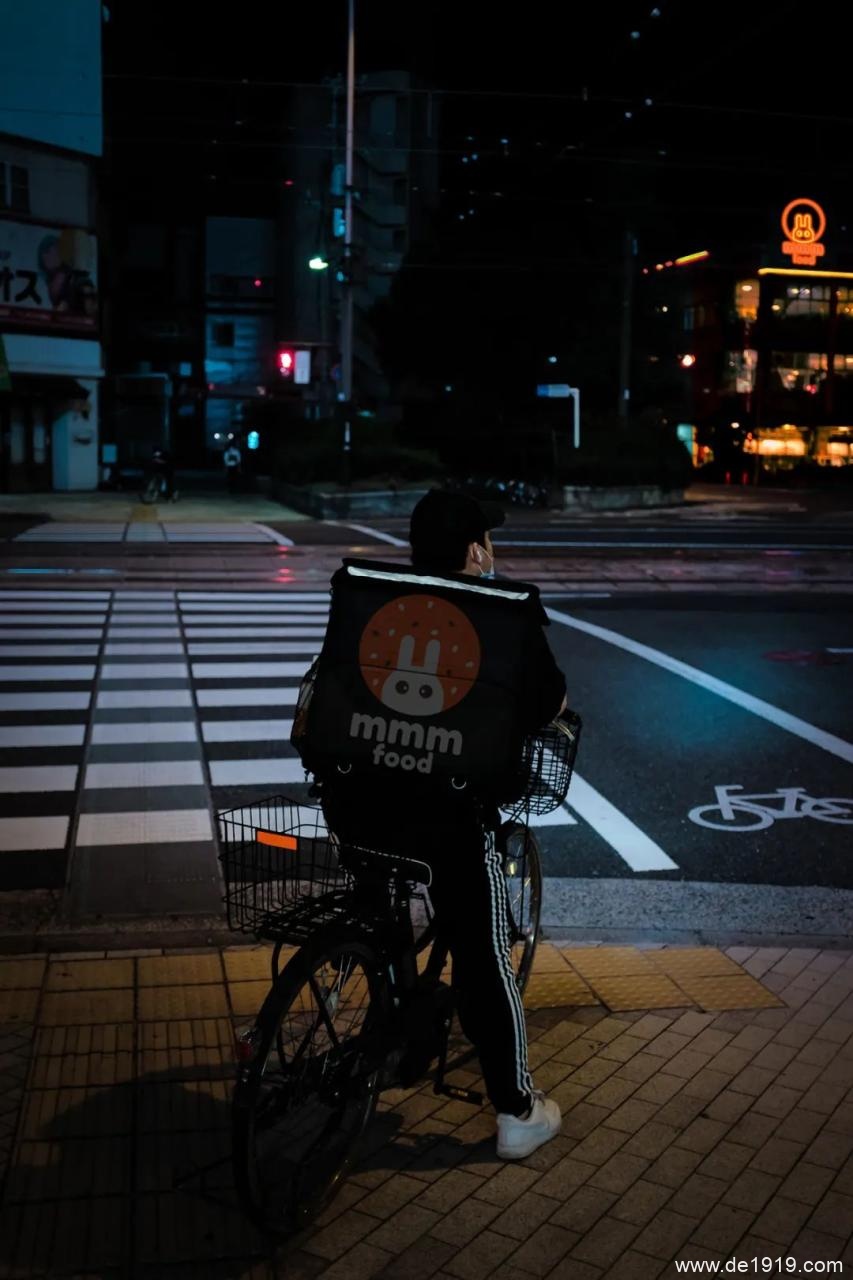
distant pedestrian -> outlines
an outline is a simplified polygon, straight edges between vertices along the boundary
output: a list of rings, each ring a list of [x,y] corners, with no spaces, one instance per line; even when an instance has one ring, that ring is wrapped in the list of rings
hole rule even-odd
[[[226,472],[228,491],[232,495],[237,492],[238,482],[242,461],[241,451],[232,441],[224,452],[223,459]]]

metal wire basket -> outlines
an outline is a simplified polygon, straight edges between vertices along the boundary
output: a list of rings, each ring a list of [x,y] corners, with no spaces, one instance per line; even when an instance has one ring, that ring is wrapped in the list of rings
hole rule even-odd
[[[519,772],[519,785],[512,797],[500,803],[501,810],[510,818],[522,820],[531,815],[541,815],[551,812],[562,804],[568,792],[576,756],[582,723],[578,714],[568,710],[545,728],[525,738]]]
[[[229,928],[262,937],[301,943],[322,924],[340,917],[352,879],[340,866],[338,842],[329,832],[320,807],[279,795],[261,802],[218,814],[220,850]]]

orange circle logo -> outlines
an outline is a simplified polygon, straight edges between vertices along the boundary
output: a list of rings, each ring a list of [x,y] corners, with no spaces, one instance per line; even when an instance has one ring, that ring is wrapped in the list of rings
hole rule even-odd
[[[458,704],[469,692],[479,672],[481,652],[478,636],[470,621],[460,609],[440,598],[416,594],[398,597],[386,604],[374,614],[363,631],[359,649],[359,665],[370,692],[389,709],[406,716],[433,716]]]
[[[808,198],[801,198],[790,201],[781,215],[781,225],[786,238],[792,242],[803,241],[818,242],[822,237],[826,227],[826,219],[824,211],[818,203]],[[817,216],[817,226],[812,222],[812,212]]]

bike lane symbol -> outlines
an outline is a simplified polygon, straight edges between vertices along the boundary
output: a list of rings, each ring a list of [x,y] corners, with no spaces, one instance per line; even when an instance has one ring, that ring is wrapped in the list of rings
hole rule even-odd
[[[804,787],[779,788],[773,792],[744,794],[741,784],[715,785],[716,803],[695,807],[689,811],[688,818],[697,825],[714,830],[741,831],[755,831],[768,828],[777,820],[795,818],[812,818],[819,821],[842,825],[853,825],[853,799],[814,797],[808,795]]]

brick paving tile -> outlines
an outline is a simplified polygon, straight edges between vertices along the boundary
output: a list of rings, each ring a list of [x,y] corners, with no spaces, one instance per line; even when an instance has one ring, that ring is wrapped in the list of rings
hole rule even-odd
[[[541,1173],[546,1173],[564,1160],[574,1149],[577,1144],[573,1138],[561,1135],[557,1137],[541,1147],[525,1160],[525,1167],[537,1170]]]
[[[489,1181],[466,1170],[455,1168],[442,1173],[440,1177],[425,1188],[421,1185],[414,1203],[418,1206],[442,1213],[446,1213],[467,1197],[476,1194],[483,1188],[490,1185]]]
[[[697,1227],[698,1222],[696,1218],[673,1212],[667,1208],[658,1212],[634,1240],[633,1247],[640,1252],[667,1261],[685,1244]]]
[[[589,1185],[603,1190],[620,1194],[627,1190],[633,1183],[647,1171],[650,1161],[641,1157],[629,1155],[622,1152],[617,1152],[589,1178]]]
[[[680,1091],[684,1083],[677,1077],[661,1073],[660,1075],[653,1076],[637,1088],[634,1096],[637,1100],[657,1103],[659,1106],[667,1102]]]
[[[566,1046],[579,1037],[583,1036],[587,1030],[585,1026],[571,1019],[562,1019],[543,1033],[540,1038],[543,1043],[561,1048]]]
[[[712,1056],[709,1064],[710,1068],[733,1077],[748,1066],[752,1059],[754,1051],[736,1047],[731,1043]]]
[[[638,1084],[643,1084],[660,1071],[662,1059],[645,1050],[634,1055],[628,1062],[621,1065],[615,1074],[615,1078],[633,1081]]]
[[[589,1263],[605,1270],[611,1267],[633,1242],[638,1233],[638,1228],[634,1225],[606,1216],[599,1220],[572,1250],[571,1259]],[[572,1275],[571,1269],[567,1265],[565,1273],[567,1277]]]
[[[761,1147],[751,1162],[750,1167],[768,1173],[783,1177],[788,1174],[805,1150],[805,1144],[790,1141],[786,1139],[774,1137]]]
[[[558,1200],[565,1200],[574,1188],[583,1185],[596,1170],[596,1166],[584,1163],[568,1155],[542,1177],[537,1185],[537,1191]]]
[[[698,1117],[688,1127],[676,1140],[675,1145],[704,1154],[708,1153],[715,1148],[728,1132],[730,1126],[725,1122]]]
[[[840,1085],[849,1089],[853,1084],[853,1060],[839,1058],[824,1069],[819,1076],[819,1080],[822,1085]]]
[[[573,1149],[573,1156],[582,1162],[600,1165],[605,1163],[626,1141],[629,1136],[620,1131],[599,1126]]]
[[[621,1035],[604,1046],[600,1051],[601,1057],[622,1063],[626,1062],[645,1048],[647,1041],[634,1033],[632,1027],[632,1031]]]
[[[563,1116],[562,1132],[565,1136],[580,1140],[585,1138],[597,1128],[608,1117],[609,1112],[606,1108],[593,1106],[586,1101],[582,1101],[572,1108],[571,1112]]]
[[[666,1264],[663,1260],[653,1259],[650,1255],[638,1253],[632,1250],[627,1250],[605,1274],[605,1280],[654,1280],[660,1273]]]
[[[674,1141],[679,1135],[679,1130],[674,1126],[654,1120],[644,1125],[640,1130],[629,1139],[624,1148],[625,1154],[638,1155],[649,1160],[656,1160]]]
[[[785,1087],[779,1084],[774,1084],[766,1090],[764,1094],[756,1098],[752,1108],[754,1113],[767,1115],[782,1119],[800,1102],[802,1095],[800,1091]]]
[[[780,1195],[804,1204],[816,1205],[833,1182],[835,1175],[834,1169],[809,1162],[806,1155],[794,1168],[779,1188]]]
[[[833,1183],[833,1190],[837,1191],[843,1194],[849,1195],[853,1194],[853,1157],[851,1157],[845,1163],[842,1169],[835,1177]]]
[[[840,1237],[819,1232],[807,1227],[798,1236],[789,1248],[789,1252],[801,1262],[806,1260],[815,1261],[827,1261],[837,1259],[844,1248],[844,1242]],[[853,1259],[848,1256],[846,1260],[849,1264],[853,1263]]]
[[[684,1083],[683,1092],[686,1097],[697,1097],[708,1103],[729,1087],[730,1079],[728,1075],[708,1067],[705,1067]]]
[[[374,1246],[363,1243],[359,1243],[321,1273],[322,1280],[369,1280],[381,1273],[391,1260],[392,1255]]]
[[[778,1030],[774,1038],[775,1042],[796,1047],[801,1049],[814,1036],[814,1030],[799,1022],[791,1021]]]
[[[546,1280],[601,1280],[603,1273],[600,1268],[581,1261],[570,1254],[553,1270]],[[498,1271],[495,1276],[494,1280],[503,1280]],[[514,1276],[511,1280],[518,1280]]]
[[[670,1029],[662,1033],[649,1042],[646,1052],[662,1060],[670,1060],[689,1046],[691,1037],[677,1034]]]
[[[663,1153],[651,1166],[644,1176],[648,1181],[674,1189],[682,1185],[683,1181],[693,1173],[701,1160],[701,1154],[683,1149],[671,1148]]]
[[[690,1176],[672,1197],[667,1206],[669,1210],[697,1220],[703,1218],[723,1196],[727,1188],[725,1182],[697,1172]]]
[[[753,1059],[753,1066],[773,1071],[777,1073],[786,1067],[797,1055],[797,1050],[795,1046],[787,1045],[771,1041],[762,1048]]]
[[[795,1089],[802,1093],[806,1092],[815,1082],[821,1074],[821,1067],[816,1064],[810,1064],[804,1061],[794,1060],[778,1075],[776,1084],[787,1088]]]
[[[805,1158],[811,1165],[824,1165],[829,1169],[840,1169],[853,1150],[853,1141],[848,1134],[840,1133],[827,1133],[825,1128],[807,1149]]]
[[[751,1211],[719,1203],[705,1218],[697,1228],[692,1238],[694,1242],[709,1248],[717,1248],[729,1252],[733,1251],[742,1237],[750,1228],[755,1216]]]
[[[534,1191],[527,1191],[508,1209],[492,1222],[491,1229],[519,1241],[525,1240],[544,1223],[550,1221],[559,1205],[558,1201]]]
[[[725,1254],[693,1243],[688,1243],[685,1247],[679,1250],[668,1267],[664,1274],[664,1280],[685,1274],[676,1267],[676,1263],[691,1262],[716,1263],[721,1266],[725,1261]]]
[[[411,1204],[407,1204],[373,1231],[366,1239],[367,1244],[386,1250],[389,1254],[399,1254],[431,1231],[441,1217],[439,1213]]]
[[[688,1011],[676,1018],[669,1029],[675,1033],[688,1036],[692,1038],[697,1037],[711,1027],[714,1018],[712,1014],[699,1013],[694,1011]]]
[[[581,1238],[578,1233],[551,1223],[545,1223],[517,1248],[509,1259],[511,1263],[537,1276],[548,1276],[553,1268],[577,1245]]]
[[[447,1273],[462,1280],[485,1280],[493,1274],[494,1268],[506,1260],[516,1247],[516,1242],[512,1239],[493,1231],[488,1230],[479,1235],[460,1251],[443,1264]]]
[[[367,1192],[350,1177],[345,1180],[331,1202],[326,1207],[317,1217],[314,1222],[315,1229],[326,1225],[332,1222],[349,1208],[354,1206]]]
[[[730,1047],[748,1052],[753,1056],[766,1046],[773,1038],[773,1032],[750,1024],[742,1029],[732,1040]]]
[[[819,953],[816,949],[792,948],[772,966],[771,972],[783,974],[794,978],[809,966]]]
[[[588,1040],[585,1036],[573,1040],[557,1050],[552,1056],[558,1061],[579,1067],[597,1055],[598,1047],[597,1043]]]
[[[502,1211],[500,1208],[472,1198],[459,1204],[437,1224],[431,1233],[441,1240],[462,1247],[487,1228]]]
[[[644,1015],[641,1019],[632,1025],[631,1034],[638,1037],[650,1040],[667,1030],[672,1024],[673,1018],[650,1013]]]
[[[610,1109],[618,1108],[631,1097],[637,1088],[636,1082],[623,1079],[609,1078],[595,1088],[587,1095],[586,1100],[589,1105],[604,1107]]]
[[[510,1163],[503,1166],[493,1177],[472,1191],[477,1197],[501,1208],[509,1207],[526,1191],[532,1188],[540,1180],[537,1172],[517,1163]],[[420,1197],[419,1203],[424,1203],[424,1197]]]
[[[587,1087],[578,1085],[568,1077],[555,1087],[549,1090],[549,1094],[560,1106],[565,1119],[568,1112],[573,1111],[580,1103],[584,1101],[589,1091]]]
[[[42,957],[22,959],[11,959],[5,956],[0,967],[0,988],[5,990],[38,989],[42,986],[46,965],[46,957]]]
[[[712,1058],[712,1054],[695,1050],[692,1046],[683,1049],[673,1057],[669,1059],[663,1069],[666,1072],[685,1080],[689,1080],[709,1064]]]
[[[709,1026],[693,1039],[690,1046],[691,1050],[707,1053],[715,1056],[724,1050],[732,1040],[734,1033],[711,1026]]]
[[[653,1183],[644,1178],[634,1183],[609,1211],[612,1216],[621,1221],[627,1221],[643,1227],[662,1209],[672,1196],[672,1188],[662,1184]]]
[[[609,1015],[598,1021],[588,1032],[588,1038],[599,1043],[602,1047],[613,1042],[618,1038],[631,1031],[633,1027],[632,1020],[622,1016]]]
[[[613,1128],[629,1134],[634,1134],[655,1116],[659,1108],[655,1103],[647,1102],[637,1099],[632,1099],[619,1106],[604,1123],[605,1127]]]
[[[733,1125],[728,1134],[728,1139],[733,1142],[757,1148],[763,1146],[772,1136],[780,1124],[776,1117],[758,1115],[751,1111],[744,1114],[740,1121]]]
[[[429,1280],[457,1253],[456,1246],[441,1242],[432,1237],[423,1236],[403,1249],[378,1275],[383,1280]],[[290,1280],[290,1273],[287,1267],[290,1259],[286,1262],[282,1280]]]
[[[618,1068],[620,1064],[596,1055],[577,1068],[573,1073],[571,1079],[574,1084],[586,1086],[588,1088],[593,1089],[608,1079]]]
[[[853,1102],[848,1102],[837,1108],[827,1120],[825,1127],[826,1131],[848,1136],[853,1135]]]
[[[845,1195],[830,1190],[823,1198],[809,1220],[809,1227],[824,1234],[840,1236],[846,1240],[853,1235],[853,1196]]]
[[[330,1224],[322,1228],[305,1240],[302,1246],[305,1251],[333,1261],[344,1255],[369,1234],[376,1229],[376,1219],[353,1208],[346,1211]]]
[[[576,1190],[564,1204],[552,1215],[551,1220],[554,1224],[583,1235],[618,1201],[618,1195],[588,1186],[582,1186]]]
[[[759,1170],[748,1168],[733,1183],[722,1198],[724,1203],[759,1212],[779,1190],[782,1183],[781,1177],[763,1172]]]
[[[842,1086],[834,1085],[825,1085],[818,1081],[802,1096],[801,1105],[807,1109],[830,1116],[843,1101],[848,1091]]]
[[[755,1152],[752,1147],[727,1140],[720,1143],[699,1165],[699,1171],[707,1176],[715,1177],[727,1182],[732,1182],[754,1157]]]
[[[759,1236],[783,1245],[788,1245],[805,1225],[812,1211],[812,1207],[780,1196],[774,1196],[768,1203],[755,1221],[753,1230]]]
[[[372,1191],[359,1202],[359,1211],[383,1219],[389,1218],[411,1200],[423,1192],[423,1184],[416,1179],[398,1171],[394,1176],[389,1178],[379,1187]]]
[[[683,1091],[661,1108],[657,1116],[658,1121],[674,1126],[679,1130],[685,1130],[704,1112],[706,1104],[704,1098],[688,1095]]]
[[[766,1093],[774,1083],[778,1073],[772,1070],[750,1065],[735,1076],[730,1086],[733,1090],[758,1098]]]

